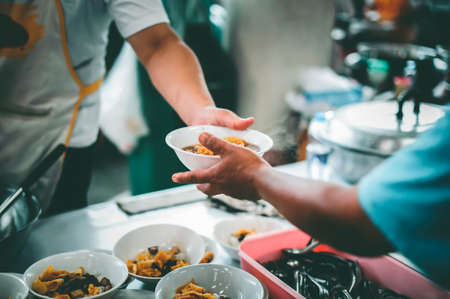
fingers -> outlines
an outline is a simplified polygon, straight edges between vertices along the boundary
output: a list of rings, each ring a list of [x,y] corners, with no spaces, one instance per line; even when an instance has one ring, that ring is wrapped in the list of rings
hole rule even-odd
[[[203,184],[197,185],[197,189],[206,194],[210,196],[212,196],[224,193],[220,185],[216,184],[205,183],[207,184]]]
[[[198,169],[200,170],[196,170],[187,172],[177,173],[173,175],[172,176],[172,180],[177,183],[190,184],[195,183],[193,184],[204,183],[210,181],[212,177],[212,173],[210,169]]]
[[[201,184],[197,185],[197,189],[202,192],[210,196],[212,196],[220,194],[224,194],[233,197],[237,199],[256,200],[262,199],[256,190],[245,188],[234,188],[231,186],[218,183],[207,183],[205,184]]]
[[[244,130],[251,126],[254,122],[254,118],[253,117],[245,118],[241,118],[238,116],[233,112],[229,110],[223,109],[216,109],[214,112],[214,117],[216,121],[215,121],[217,125],[226,127],[238,130]]]
[[[238,118],[235,122],[234,120],[233,129],[240,130],[244,130],[248,128],[254,123],[254,119],[253,117],[249,117],[249,118],[242,119],[244,118]]]
[[[232,145],[225,141],[216,137],[209,133],[204,132],[206,133],[202,133],[199,137],[199,142],[204,146],[212,151],[216,154],[222,155],[228,152],[232,146]]]

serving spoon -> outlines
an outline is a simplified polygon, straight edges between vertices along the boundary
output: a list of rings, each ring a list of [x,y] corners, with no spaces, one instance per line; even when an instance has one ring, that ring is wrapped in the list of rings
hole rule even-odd
[[[307,245],[306,247],[300,249],[296,248],[291,248],[283,249],[283,252],[289,255],[303,255],[308,253],[312,251],[319,245],[320,245],[320,242],[318,240],[311,238],[311,239]]]
[[[55,163],[66,150],[66,146],[59,144],[56,148],[51,151],[43,160],[39,162],[37,166],[33,169],[19,186],[14,193],[11,194],[0,206],[0,217],[10,208],[21,195],[22,193],[27,191],[51,166]]]

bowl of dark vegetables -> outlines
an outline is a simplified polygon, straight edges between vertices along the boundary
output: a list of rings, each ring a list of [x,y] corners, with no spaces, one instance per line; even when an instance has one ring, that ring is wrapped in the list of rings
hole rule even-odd
[[[83,298],[104,299],[111,298],[119,289],[123,283],[127,280],[128,274],[128,270],[124,262],[114,256],[102,252],[86,250],[81,250],[58,254],[39,260],[28,268],[24,274],[24,281],[29,288],[31,293],[38,298],[48,299],[51,298],[62,299]]]

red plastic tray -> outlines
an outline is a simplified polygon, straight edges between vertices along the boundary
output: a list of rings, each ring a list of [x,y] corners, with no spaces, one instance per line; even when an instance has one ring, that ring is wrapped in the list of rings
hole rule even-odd
[[[288,298],[304,298],[262,266],[259,262],[265,262],[277,259],[281,256],[281,249],[288,248],[302,248],[306,246],[310,238],[307,234],[298,229],[289,229],[260,235],[244,240],[241,245],[239,254],[242,268],[256,277],[268,287],[271,298],[281,299]],[[346,253],[340,252],[326,245],[319,245],[315,251],[328,251],[349,259],[358,261],[367,279],[377,282],[380,286],[391,289],[412,299],[441,299],[450,298],[450,291],[443,290],[428,279],[416,271],[400,262],[388,256],[384,256],[373,258],[365,258],[356,256]]]

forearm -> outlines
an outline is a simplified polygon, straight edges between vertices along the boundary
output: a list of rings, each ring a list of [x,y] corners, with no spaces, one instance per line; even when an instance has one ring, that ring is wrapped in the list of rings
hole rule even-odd
[[[277,208],[289,221],[317,239],[338,249],[355,253],[361,255],[379,255],[392,250],[392,246],[372,223],[360,206],[356,187],[351,188],[339,186],[322,182],[304,179],[280,172],[271,167],[268,163],[250,150],[229,143],[208,133],[202,133],[199,138],[200,143],[220,155],[221,159],[213,166],[207,169],[200,169],[188,172],[174,174],[172,178],[174,182],[183,183],[196,183],[199,190],[209,195],[224,194],[242,199],[265,199]]]
[[[285,174],[268,167],[262,167],[255,176],[254,185],[261,197],[272,204],[291,222],[312,236],[338,249],[355,253],[361,255],[377,255],[385,253],[392,249],[390,244],[385,239],[362,210],[358,202],[356,186],[352,188],[339,186],[323,182],[304,179]]]
[[[150,76],[153,84],[162,95],[177,112],[186,124],[192,124],[194,114],[198,109],[209,106],[215,105],[207,88],[201,67],[194,53],[174,34],[168,34],[165,38],[161,39],[157,44],[153,45],[152,55],[143,58],[141,61]]]

